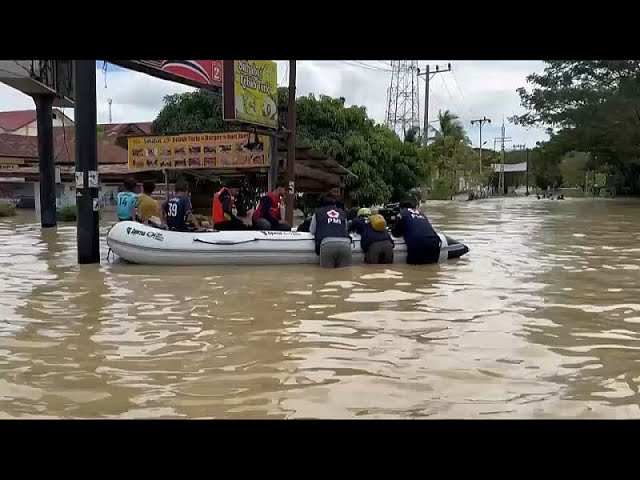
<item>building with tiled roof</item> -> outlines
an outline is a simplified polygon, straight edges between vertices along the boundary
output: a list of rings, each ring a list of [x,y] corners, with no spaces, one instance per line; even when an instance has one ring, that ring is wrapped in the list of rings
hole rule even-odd
[[[0,133],[0,202],[9,201],[30,208],[38,205],[39,172],[37,136],[23,135],[12,133]],[[98,124],[98,136],[97,147],[100,181],[102,185],[101,195],[109,195],[110,202],[125,177],[129,175],[128,162],[127,137],[131,135],[146,135],[150,133],[151,122],[139,123]],[[75,125],[68,126],[54,126],[53,132],[54,140],[54,160],[60,184],[57,196],[62,205],[75,201],[73,187],[75,168]]]
[[[5,133],[17,135],[32,136],[37,136],[37,120],[36,109],[31,110],[25,110],[0,112],[0,133]],[[54,127],[73,126],[74,122],[59,109],[53,108],[53,123]]]

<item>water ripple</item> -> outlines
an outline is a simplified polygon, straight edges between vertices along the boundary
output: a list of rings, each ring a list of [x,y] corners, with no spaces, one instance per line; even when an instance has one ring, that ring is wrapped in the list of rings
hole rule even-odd
[[[390,268],[363,266],[330,271],[311,266],[244,268],[224,267],[151,267],[103,260],[99,266],[77,266],[75,246],[76,232],[72,225],[42,232],[31,213],[12,219],[0,219],[0,273],[0,417],[5,418],[479,418],[628,418],[640,415],[638,354],[640,335],[638,201],[571,200],[552,202],[533,198],[429,203],[426,209],[439,229],[469,244],[472,252],[460,261],[420,268],[397,264]],[[102,239],[102,258],[108,251]]]

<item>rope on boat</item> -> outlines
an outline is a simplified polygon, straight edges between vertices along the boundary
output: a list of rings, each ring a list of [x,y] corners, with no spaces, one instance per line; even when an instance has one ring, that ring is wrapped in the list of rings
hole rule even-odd
[[[194,238],[193,242],[196,242],[214,245],[234,245],[248,243],[253,242],[258,240],[256,239],[251,239],[239,241],[214,241],[216,242],[206,241],[198,238]]]
[[[261,241],[275,241],[279,242],[290,241],[308,241],[313,239],[305,238],[278,238],[260,237],[251,239],[235,241],[207,241],[196,237],[192,241],[196,242],[214,245],[234,245],[247,243]]]

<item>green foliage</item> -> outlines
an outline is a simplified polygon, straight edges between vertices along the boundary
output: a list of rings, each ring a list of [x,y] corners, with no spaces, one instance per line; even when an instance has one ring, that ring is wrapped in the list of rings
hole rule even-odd
[[[296,198],[295,207],[296,208],[302,211],[304,217],[306,218],[312,215],[315,209],[319,206],[320,200],[320,194],[306,193],[301,195]]]
[[[13,205],[9,203],[0,203],[0,217],[7,217],[16,216],[17,214],[17,210],[14,205]]]
[[[436,179],[434,179],[429,198],[436,200],[450,200],[454,193],[455,187],[453,183],[453,179],[450,174]]]
[[[73,206],[66,206],[61,208],[56,211],[56,219],[61,222],[72,222],[76,221],[77,217],[77,209],[75,205]]]
[[[347,106],[345,98],[310,94],[296,99],[296,127],[298,144],[306,144],[332,157],[356,175],[345,177],[345,204],[368,205],[399,201],[421,189],[438,171],[441,177],[448,176],[450,185],[457,185],[456,175],[472,174],[477,167],[477,155],[469,147],[470,142],[458,117],[447,110],[439,115],[440,123],[434,144],[427,147],[421,145],[417,129],[410,129],[403,140],[385,126],[377,124],[367,115],[366,108],[359,106]],[[200,91],[166,97],[164,106],[153,124],[153,133],[160,134],[232,130],[238,128],[222,121],[221,97],[210,92]],[[288,121],[288,88],[278,88],[279,125],[286,129]],[[309,209],[315,197],[311,196],[304,201],[305,196],[297,201],[305,209]]]
[[[172,95],[164,97],[164,105],[152,125],[152,133],[160,135],[165,135],[185,133],[195,133],[239,130],[235,124],[223,121],[223,116],[221,96],[216,93],[204,90]]]
[[[436,139],[445,137],[454,139],[457,143],[462,143],[466,145],[471,145],[471,142],[467,135],[463,125],[458,116],[447,110],[443,112],[439,110],[438,117],[439,129],[431,126],[429,127],[434,130]]]
[[[580,187],[585,185],[585,177],[587,170],[587,165],[590,160],[589,154],[578,152],[570,152],[564,156],[559,165],[559,170],[563,180],[562,185],[565,187]]]
[[[534,87],[530,92],[523,88],[519,89],[522,105],[528,110],[525,114],[511,118],[514,123],[527,126],[536,125],[549,127],[550,141],[541,146],[551,158],[546,160],[550,170],[542,175],[547,177],[558,176],[552,170],[560,164],[565,153],[572,151],[588,152],[590,156],[585,169],[609,170],[611,174],[621,178],[622,190],[632,192],[640,192],[640,112],[640,60],[609,61],[547,61],[543,74],[532,74],[526,78]]]

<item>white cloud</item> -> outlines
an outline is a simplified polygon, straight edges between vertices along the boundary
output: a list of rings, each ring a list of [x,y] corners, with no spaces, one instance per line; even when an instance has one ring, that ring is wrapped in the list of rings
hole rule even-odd
[[[430,107],[430,120],[435,120],[438,110],[448,109],[460,116],[475,147],[478,142],[478,128],[470,125],[470,119],[486,116],[492,119],[492,124],[483,126],[483,141],[487,141],[486,147],[493,148],[493,138],[500,136],[500,124],[503,119],[522,111],[516,89],[526,85],[526,76],[534,72],[542,72],[543,63],[536,61],[453,61],[453,73],[442,73],[435,76],[431,82]],[[297,94],[304,95],[311,93],[345,97],[347,103],[365,106],[370,116],[380,123],[384,120],[387,88],[390,81],[389,67],[378,61],[299,61],[297,65]],[[113,122],[152,121],[162,107],[164,95],[193,91],[190,87],[154,78],[144,74],[130,71],[108,71],[106,81],[99,68],[97,78],[98,122],[108,122],[108,98],[112,98],[112,112]],[[0,111],[35,108],[31,98],[5,85],[0,84]],[[517,127],[506,122],[506,135],[512,138],[512,143],[524,143],[531,145],[547,137],[542,130]],[[282,86],[288,83],[288,61],[278,61],[279,81]],[[424,83],[420,80],[420,119],[423,115]],[[447,61],[423,60],[418,65],[444,65]],[[362,65],[373,65],[378,69],[368,69]],[[67,111],[71,118],[74,113]]]

